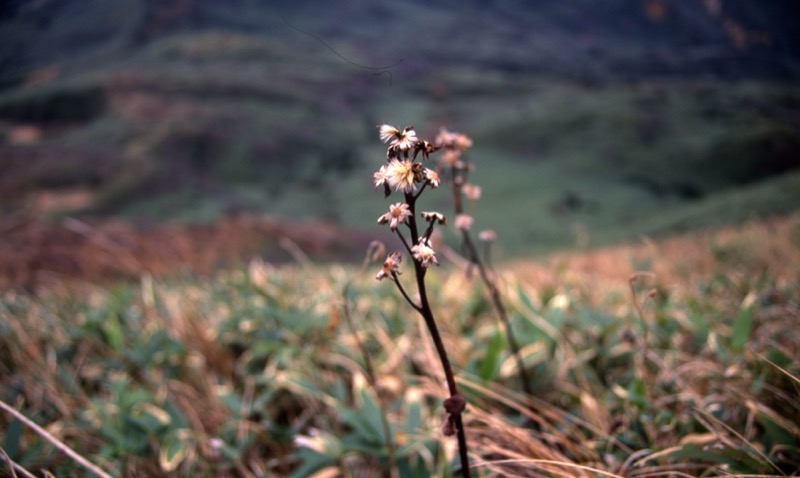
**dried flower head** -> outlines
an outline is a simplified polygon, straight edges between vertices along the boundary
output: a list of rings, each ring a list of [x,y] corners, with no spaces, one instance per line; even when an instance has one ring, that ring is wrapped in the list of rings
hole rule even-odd
[[[494,231],[490,229],[486,229],[486,230],[481,231],[478,236],[479,240],[488,243],[494,242],[497,238],[497,235]]]
[[[386,258],[384,262],[380,271],[376,275],[376,280],[381,280],[387,277],[392,277],[400,274],[399,267],[402,261],[402,253],[396,251],[389,254]]]
[[[481,194],[481,189],[479,186],[469,183],[467,183],[462,186],[462,190],[466,198],[472,201],[476,201],[480,198]]]
[[[399,191],[410,192],[416,189],[415,182],[417,178],[417,172],[419,164],[409,160],[402,160],[392,159],[387,167],[386,175],[386,179],[389,185]]]
[[[441,162],[447,166],[452,167],[456,166],[460,161],[461,155],[460,151],[455,150],[451,149],[446,149],[441,157]]]
[[[419,141],[413,128],[413,126],[407,126],[402,130],[387,124],[379,126],[379,138],[385,143],[389,143],[389,149],[397,149],[401,151],[407,151],[415,148]]]
[[[390,205],[389,211],[377,219],[378,224],[386,224],[388,223],[391,230],[395,231],[399,224],[405,223],[406,218],[410,217],[413,215],[407,203],[397,203]]]
[[[472,146],[472,141],[468,136],[458,133],[451,132],[443,128],[442,128],[436,138],[435,142],[437,146],[463,151],[464,151]]]
[[[374,240],[369,243],[367,255],[369,261],[376,261],[382,257],[386,254],[386,250],[385,246],[382,241]]]
[[[471,139],[467,136],[462,134],[456,134],[453,142],[455,147],[463,151],[471,147],[473,143]]]
[[[386,165],[382,165],[378,171],[373,174],[373,181],[376,188],[383,186],[387,184],[388,180],[387,174],[388,170]]]
[[[373,181],[376,189],[382,186],[384,191],[384,196],[387,197],[391,194],[391,190],[390,185],[388,179],[388,168],[386,165],[382,165],[380,169],[377,172],[373,173]]]
[[[427,268],[432,263],[439,265],[438,260],[435,255],[435,252],[431,246],[429,240],[424,237],[420,239],[419,243],[411,248],[414,259],[418,261],[423,268]]]
[[[421,152],[424,158],[429,159],[430,152],[431,154],[441,148],[434,145],[427,141],[421,140],[416,143],[414,150],[414,157]]]
[[[442,214],[438,212],[432,211],[420,212],[420,215],[428,222],[437,222],[441,225],[446,225],[446,217]]]
[[[378,126],[379,130],[379,135],[380,139],[383,143],[387,143],[392,140],[396,140],[397,138],[401,137],[402,133],[399,129],[393,126],[386,124]]]
[[[423,176],[427,181],[433,188],[437,188],[441,184],[441,180],[437,172],[426,167],[423,171]]]
[[[458,214],[455,219],[455,225],[458,229],[466,231],[470,230],[474,222],[473,217],[467,214]]]

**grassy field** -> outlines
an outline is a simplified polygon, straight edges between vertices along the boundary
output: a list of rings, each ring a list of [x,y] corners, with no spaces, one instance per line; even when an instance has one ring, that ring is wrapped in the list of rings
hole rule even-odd
[[[361,271],[349,259],[379,233],[375,223],[387,206],[370,181],[385,159],[376,124],[414,125],[421,138],[431,140],[441,127],[467,133],[476,145],[466,153],[483,197],[467,208],[478,228],[495,230],[494,271],[530,380],[522,387],[503,327],[481,282],[460,269],[454,227],[444,229],[443,265],[428,274],[433,309],[468,405],[464,418],[474,475],[579,477],[800,476],[800,244],[800,99],[792,24],[782,21],[783,8],[671,2],[567,7],[557,0],[492,8],[458,2],[373,5],[363,0],[291,10],[282,3],[126,0],[118,2],[67,1],[15,6],[0,21],[0,37],[9,44],[0,78],[0,449],[0,476],[49,476],[87,476],[80,464],[54,445],[58,440],[112,475],[126,477],[447,477],[459,472],[455,441],[444,436],[446,388],[427,329],[392,285],[373,280],[380,263]],[[453,216],[448,187],[427,191],[419,207]]]
[[[208,280],[143,278],[139,283],[52,288],[35,295],[5,291],[0,306],[0,398],[106,471],[117,476],[450,476],[456,467],[455,443],[442,435],[444,384],[426,329],[390,284],[372,280],[377,264],[363,273],[351,267],[305,263],[281,267],[255,260],[246,267],[220,272]],[[465,421],[476,476],[788,476],[800,474],[800,335],[793,333],[800,318],[800,216],[794,216],[657,241],[644,241],[587,252],[552,255],[537,261],[504,262],[496,272],[532,381],[533,397],[522,394],[503,334],[481,284],[446,265],[429,273],[434,309],[468,403]],[[11,415],[0,412],[1,446],[11,460],[35,473],[45,469],[59,476],[85,476],[75,463]]]

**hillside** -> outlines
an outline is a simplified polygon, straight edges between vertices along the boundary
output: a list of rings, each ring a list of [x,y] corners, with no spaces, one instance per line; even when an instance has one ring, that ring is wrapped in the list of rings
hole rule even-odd
[[[0,89],[0,214],[9,227],[32,218],[56,221],[69,217],[91,222],[121,219],[138,223],[169,222],[204,224],[241,215],[266,215],[282,220],[320,221],[359,234],[369,234],[380,211],[368,179],[381,160],[374,126],[384,122],[415,125],[421,135],[431,136],[442,126],[466,132],[476,139],[472,158],[486,199],[474,212],[481,224],[500,232],[505,255],[522,256],[581,245],[597,246],[643,234],[657,234],[790,212],[800,204],[796,152],[800,143],[800,91],[794,2],[757,3],[742,1],[673,2],[657,0],[609,3],[542,1],[533,7],[523,2],[372,3],[359,1],[305,3],[184,0],[119,2],[47,0],[39,2],[6,2],[0,10]],[[504,204],[526,204],[523,217],[501,212]]]

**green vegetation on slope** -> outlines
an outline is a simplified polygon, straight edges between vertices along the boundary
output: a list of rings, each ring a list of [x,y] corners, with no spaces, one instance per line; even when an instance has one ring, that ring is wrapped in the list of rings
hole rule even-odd
[[[437,51],[433,46],[443,31],[470,32],[457,24],[465,11],[449,17],[435,7],[415,5],[421,32],[400,49],[390,44],[377,59],[363,46],[380,34],[383,23],[370,24],[346,34],[323,17],[288,16],[292,24],[316,34],[339,54],[358,64],[398,65],[383,73],[354,66],[310,36],[287,25],[275,11],[251,3],[236,10],[199,1],[171,17],[156,4],[130,1],[141,6],[105,50],[50,64],[30,73],[29,84],[7,89],[0,98],[0,214],[67,215],[206,222],[242,212],[326,220],[368,232],[380,212],[374,209],[368,180],[383,158],[375,144],[377,123],[412,124],[427,137],[443,126],[469,134],[477,143],[471,159],[479,168],[475,178],[484,190],[483,201],[474,212],[480,225],[498,231],[508,255],[519,256],[586,244],[593,245],[695,225],[718,224],[721,216],[731,223],[791,211],[800,204],[793,184],[800,138],[800,88],[794,83],[755,79],[726,82],[694,75],[656,76],[583,75],[504,67],[498,54],[505,43],[508,19],[488,21],[486,35],[498,40],[470,57],[463,43]],[[41,194],[77,191],[90,199],[78,206],[37,208]],[[386,17],[391,33],[404,31],[396,21],[397,5],[382,12],[369,8],[365,15]],[[576,19],[553,4],[524,18],[536,24],[552,13]],[[746,206],[718,214],[714,206],[733,199]],[[621,38],[603,39],[611,50],[627,45]],[[531,39],[520,36],[514,54],[520,54]],[[501,205],[513,205],[517,214],[500,214]],[[72,16],[60,28],[77,32]],[[95,10],[96,15],[115,15],[116,8]],[[596,68],[610,69],[608,57]]]
[[[222,272],[209,281],[160,282],[145,278],[138,285],[45,291],[36,296],[6,292],[0,304],[0,400],[10,403],[78,451],[117,476],[310,476],[314,473],[377,476],[393,461],[401,476],[449,476],[455,460],[448,438],[442,436],[444,387],[424,327],[393,288],[368,278],[356,279],[344,298],[341,291],[358,273],[350,268],[305,266],[276,268],[255,260],[247,269]],[[594,271],[574,265],[543,270],[532,264],[515,266],[525,278],[530,267],[536,280],[505,278],[504,295],[533,380],[534,398],[520,394],[514,366],[483,290],[457,270],[435,269],[430,274],[437,317],[469,404],[464,420],[477,476],[627,476],[669,472],[695,476],[796,474],[800,467],[800,428],[797,396],[800,348],[797,334],[785,333],[796,326],[800,304],[800,224],[796,215],[780,223],[751,225],[739,232],[700,236],[668,245],[650,244],[639,252],[607,253],[611,267]],[[0,414],[4,449],[13,461],[34,472],[45,468],[60,476],[78,475],[77,466],[11,417]],[[377,389],[370,386],[365,360],[345,319],[344,300],[378,377]],[[633,270],[645,271],[634,280],[632,297],[625,277]],[[385,439],[382,415],[390,422],[392,441]]]

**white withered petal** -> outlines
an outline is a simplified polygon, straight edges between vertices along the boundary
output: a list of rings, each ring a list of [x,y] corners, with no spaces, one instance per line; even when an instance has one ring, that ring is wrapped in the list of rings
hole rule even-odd
[[[438,212],[432,211],[427,211],[419,213],[426,221],[431,222],[437,221],[441,226],[446,224],[446,217],[442,214]]]
[[[418,261],[422,267],[426,268],[430,266],[431,263],[439,264],[438,260],[435,255],[435,252],[431,246],[430,241],[424,238],[420,238],[419,244],[415,245],[411,249],[414,259]]]
[[[415,181],[416,177],[415,170],[415,163],[409,160],[402,160],[392,159],[388,165],[386,173],[386,178],[390,186],[399,191],[409,192],[415,190]]]
[[[400,202],[390,205],[390,211],[378,218],[378,224],[386,224],[388,223],[391,230],[395,231],[399,225],[405,222],[407,218],[413,216],[409,208],[408,204]]]
[[[399,267],[402,261],[402,253],[395,251],[388,255],[382,266],[381,270],[376,274],[376,279],[381,280],[387,277],[391,277],[396,274],[396,275],[400,275]]]

